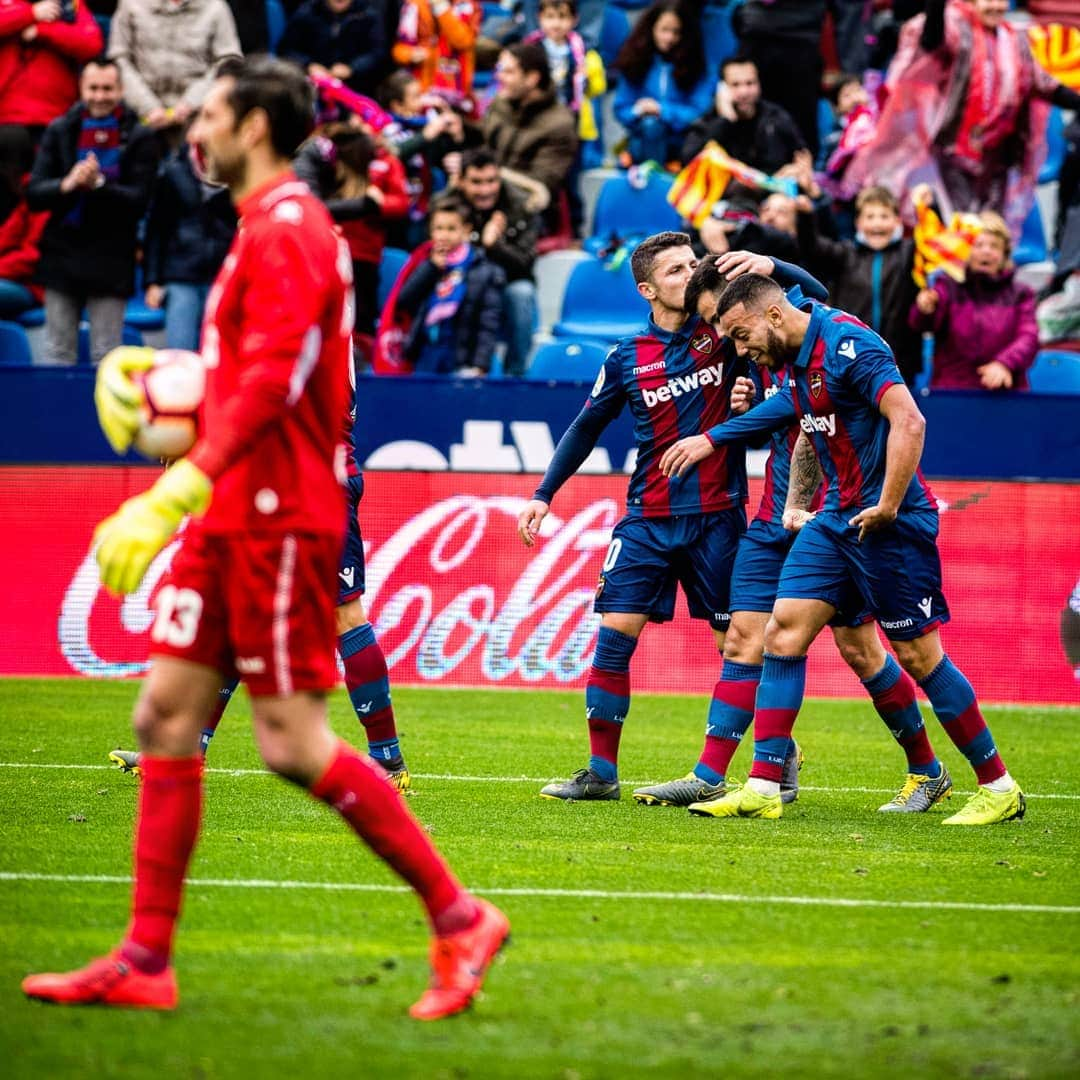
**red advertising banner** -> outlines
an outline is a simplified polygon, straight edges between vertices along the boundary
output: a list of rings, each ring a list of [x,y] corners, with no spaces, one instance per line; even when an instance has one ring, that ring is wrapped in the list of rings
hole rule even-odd
[[[627,479],[610,475],[575,477],[559,495],[537,548],[526,550],[516,535],[516,517],[536,481],[524,475],[371,472],[360,513],[367,550],[367,606],[396,684],[581,688],[594,649],[597,620],[590,606],[612,527],[621,514]],[[940,546],[953,622],[943,631],[947,650],[986,701],[1078,703],[1080,685],[1058,639],[1061,613],[1080,576],[1080,485],[956,481],[932,485],[943,506]],[[176,550],[173,543],[156,559],[141,589],[120,603],[100,589],[88,548],[95,525],[125,498],[149,485],[157,473],[149,467],[0,467],[0,547],[5,615],[0,626],[0,674],[134,676],[144,671],[150,619],[149,597]],[[708,693],[720,666],[708,625],[689,619],[681,602],[674,622],[647,628],[633,662],[632,681],[637,691]],[[812,649],[807,692],[822,696],[857,696],[862,692],[825,633]],[[752,507],[761,485],[752,481]]]

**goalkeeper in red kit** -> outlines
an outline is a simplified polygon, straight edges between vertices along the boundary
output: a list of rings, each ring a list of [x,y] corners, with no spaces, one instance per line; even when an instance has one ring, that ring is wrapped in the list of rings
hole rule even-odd
[[[169,574],[156,596],[149,670],[133,715],[143,768],[136,825],[132,914],[126,933],[117,948],[76,972],[27,976],[21,987],[29,997],[57,1003],[175,1008],[179,998],[171,956],[184,879],[200,825],[203,766],[198,741],[224,678],[236,671],[249,687],[257,745],[268,767],[332,806],[371,848],[417,891],[433,928],[431,985],[409,1012],[418,1019],[437,1019],[467,1008],[510,929],[503,912],[463,889],[381,770],[334,735],[327,724],[326,692],[336,684],[334,602],[324,584],[337,573],[343,538],[346,496],[334,464],[340,456],[340,424],[325,421],[345,414],[352,324],[349,253],[324,207],[290,171],[290,158],[308,133],[313,113],[312,93],[299,69],[276,59],[231,61],[215,81],[188,136],[205,162],[208,178],[229,186],[241,226],[209,297],[202,339],[208,374],[199,439],[190,453],[98,527],[95,537],[103,585],[117,594],[131,593],[187,514],[193,515]],[[96,394],[100,420],[114,446],[128,444],[138,425],[138,391],[114,369]]]

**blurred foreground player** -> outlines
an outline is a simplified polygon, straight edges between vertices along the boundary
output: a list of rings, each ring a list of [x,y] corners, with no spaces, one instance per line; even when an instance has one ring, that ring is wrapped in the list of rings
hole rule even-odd
[[[213,86],[190,133],[212,176],[229,187],[241,218],[240,230],[209,298],[202,346],[209,370],[201,436],[190,454],[99,526],[95,536],[102,581],[115,594],[131,593],[186,514],[195,514],[167,581],[157,593],[151,666],[133,717],[144,756],[135,842],[133,911],[120,946],[77,972],[28,976],[21,986],[28,996],[56,1003],[175,1008],[179,997],[170,958],[186,869],[199,831],[202,791],[199,737],[227,671],[237,670],[248,683],[258,748],[269,767],[333,806],[368,844],[418,892],[434,930],[431,986],[409,1012],[417,1019],[435,1020],[467,1008],[510,930],[500,910],[463,890],[381,771],[334,736],[327,725],[325,691],[335,683],[333,603],[324,585],[339,564],[344,503],[336,470],[339,427],[324,420],[345,414],[351,315],[351,261],[324,207],[293,175],[288,162],[309,129],[313,101],[300,71],[277,60],[261,59],[232,66]],[[102,393],[98,414],[115,446],[135,432],[137,393],[119,397]]]

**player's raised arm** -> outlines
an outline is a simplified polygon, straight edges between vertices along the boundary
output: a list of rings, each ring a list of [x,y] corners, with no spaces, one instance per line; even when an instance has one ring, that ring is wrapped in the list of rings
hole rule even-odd
[[[859,541],[867,534],[895,522],[902,501],[910,485],[920,461],[925,438],[925,419],[904,383],[894,383],[885,390],[878,403],[879,412],[889,421],[889,433],[886,445],[885,474],[878,502],[851,518],[848,524],[859,527]]]

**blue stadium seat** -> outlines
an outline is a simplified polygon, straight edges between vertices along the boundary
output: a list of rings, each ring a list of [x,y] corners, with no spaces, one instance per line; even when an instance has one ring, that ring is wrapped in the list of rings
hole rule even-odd
[[[17,319],[18,323],[25,328],[35,328],[43,326],[45,321],[45,314],[44,307],[36,307],[20,313]]]
[[[660,231],[682,229],[682,219],[665,198],[671,183],[657,174],[649,174],[645,188],[633,187],[625,175],[614,176],[604,182],[597,199],[593,219],[592,234],[583,244],[586,251],[595,254],[608,245],[613,236],[624,240],[644,237]]]
[[[267,22],[268,38],[268,50],[271,54],[276,53],[278,44],[284,31],[287,19],[286,12],[282,0],[265,0],[265,10]]]
[[[127,302],[124,315],[124,321],[125,331],[130,328],[141,336],[142,332],[163,330],[165,325],[165,313],[164,308],[153,309],[147,306],[139,294]]]
[[[24,328],[18,322],[0,321],[0,365],[8,366],[15,365],[32,365],[32,357],[30,345]]]
[[[1058,179],[1065,156],[1066,148],[1064,133],[1065,126],[1062,111],[1059,107],[1052,107],[1049,114],[1046,131],[1047,147],[1047,156],[1041,168],[1038,178],[1038,184],[1051,183]]]
[[[630,22],[626,12],[609,3],[604,5],[603,21],[597,49],[607,69],[614,62],[619,50],[629,35],[631,27]],[[612,76],[609,72],[609,81]]]
[[[411,253],[399,248],[387,247],[383,249],[379,270],[379,281],[377,297],[378,312],[381,313],[396,278],[399,273],[409,258]]]
[[[594,381],[607,355],[608,347],[598,342],[584,341],[558,341],[546,343],[538,347],[525,375],[526,379],[541,381]]]
[[[1013,261],[1018,266],[1045,261],[1048,257],[1048,253],[1043,222],[1040,207],[1036,200],[1022,227],[1021,237],[1013,254]]]
[[[817,104],[817,124],[819,141],[822,145],[839,125],[830,101],[826,98],[819,98]]]
[[[1028,377],[1031,391],[1050,394],[1073,394],[1080,395],[1080,354],[1066,351],[1047,351],[1038,352],[1035,362],[1028,372]]]
[[[574,266],[566,286],[561,317],[553,329],[555,339],[579,341],[583,339],[605,342],[610,345],[618,338],[645,329],[648,316],[646,303],[637,291],[630,269],[629,258],[616,270],[610,270],[598,260],[590,259]]]
[[[739,6],[738,0],[720,5],[707,3],[702,7],[701,28],[706,57],[706,72],[718,76],[720,64],[738,51],[739,43],[732,26],[733,11]]]

